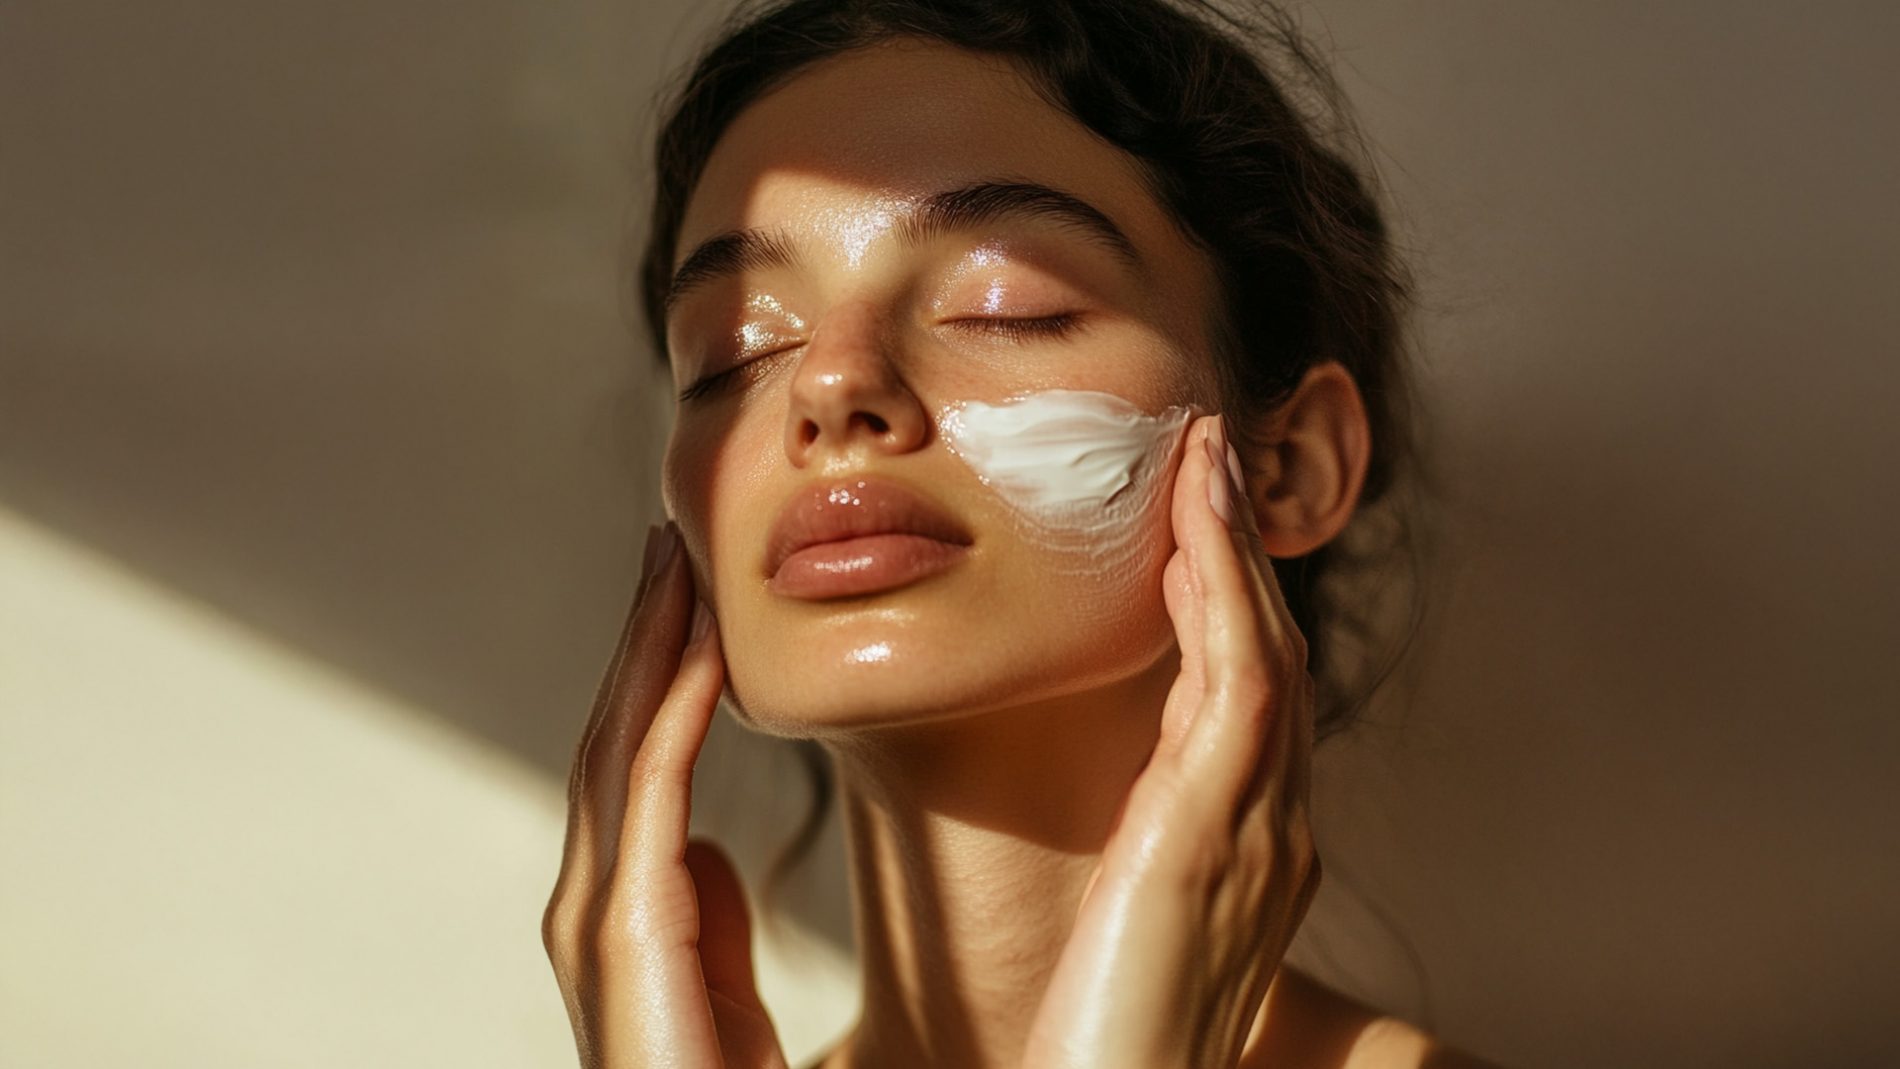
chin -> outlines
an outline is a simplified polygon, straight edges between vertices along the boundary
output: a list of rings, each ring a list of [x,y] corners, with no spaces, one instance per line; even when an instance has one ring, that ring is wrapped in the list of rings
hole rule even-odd
[[[1083,620],[1067,614],[1039,614],[1023,620],[990,616],[984,633],[941,633],[945,629],[870,623],[800,631],[797,643],[783,643],[767,656],[728,654],[729,705],[739,722],[760,733],[785,738],[816,738],[968,717],[1114,687],[1151,671],[1159,661],[1177,655],[1172,624],[1158,596],[1143,611]]]

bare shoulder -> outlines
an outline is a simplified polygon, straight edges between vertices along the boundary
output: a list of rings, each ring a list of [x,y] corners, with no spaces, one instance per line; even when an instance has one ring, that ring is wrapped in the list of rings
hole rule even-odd
[[[1271,988],[1242,1063],[1243,1069],[1295,1065],[1317,1069],[1504,1069],[1497,1064],[1447,1044],[1407,1021],[1384,1013],[1326,985],[1293,967],[1283,965]]]

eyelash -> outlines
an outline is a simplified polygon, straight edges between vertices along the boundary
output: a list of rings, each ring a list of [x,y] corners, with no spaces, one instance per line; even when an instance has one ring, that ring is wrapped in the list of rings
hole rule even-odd
[[[1064,335],[1075,326],[1079,316],[1073,312],[1049,316],[1032,318],[978,317],[948,321],[948,325],[959,329],[984,333],[997,333],[1009,338],[1018,338],[1036,336],[1052,337]]]
[[[945,325],[973,333],[996,334],[1016,340],[1035,337],[1061,337],[1071,332],[1078,324],[1080,316],[1074,312],[1034,318],[976,317],[948,321]],[[684,403],[721,392],[730,384],[734,375],[762,362],[769,357],[792,350],[794,346],[764,354],[725,370],[702,377],[679,392],[677,401]]]

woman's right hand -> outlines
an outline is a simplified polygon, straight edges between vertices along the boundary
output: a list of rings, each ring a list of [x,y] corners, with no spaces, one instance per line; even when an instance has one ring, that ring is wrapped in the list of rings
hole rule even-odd
[[[736,871],[724,854],[707,842],[687,840],[692,770],[725,682],[718,628],[697,596],[676,528],[671,524],[650,533],[634,608],[603,681],[570,775],[568,830],[560,873],[543,918],[543,936],[573,1027],[584,1069],[627,1069],[669,1066],[696,1069],[785,1069],[786,1059],[753,980],[748,912]]]

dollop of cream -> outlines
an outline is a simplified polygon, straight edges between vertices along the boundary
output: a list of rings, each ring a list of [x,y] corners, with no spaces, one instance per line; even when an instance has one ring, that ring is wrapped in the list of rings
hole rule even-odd
[[[1096,391],[1054,389],[1021,394],[999,403],[960,401],[943,406],[937,422],[947,447],[1009,504],[1030,536],[1083,562],[1075,569],[1095,572],[1133,565],[1156,524],[1154,512],[1171,480],[1175,450],[1194,414],[1188,407],[1172,406],[1152,415],[1119,395]]]

